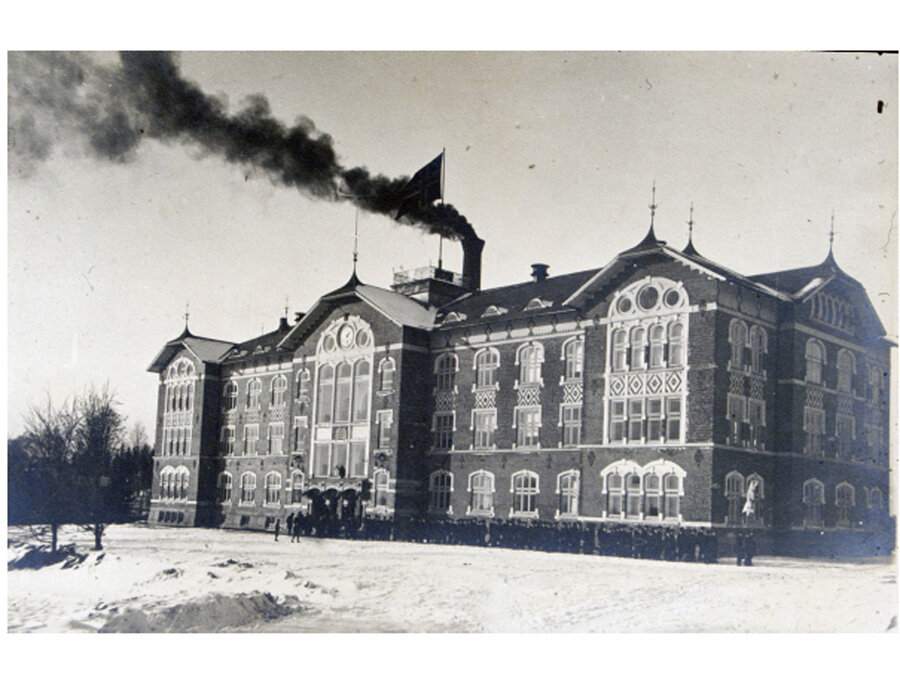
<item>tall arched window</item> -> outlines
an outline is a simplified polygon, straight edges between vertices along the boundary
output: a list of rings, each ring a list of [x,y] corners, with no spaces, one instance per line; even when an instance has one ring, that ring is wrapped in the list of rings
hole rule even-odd
[[[627,354],[628,346],[627,333],[625,329],[617,329],[612,336],[612,370],[618,372],[626,370],[627,362]]]
[[[291,471],[291,493],[290,495],[292,504],[298,504],[301,502],[302,498],[304,483],[304,474],[299,471]]]
[[[334,385],[334,366],[330,364],[325,364],[320,369],[318,375],[317,410],[317,423],[332,423],[332,418],[333,399]]]
[[[513,495],[513,504],[510,516],[537,516],[537,496],[539,493],[539,478],[537,473],[525,470],[513,474],[511,478],[511,491]]]
[[[636,327],[631,329],[630,338],[630,348],[631,352],[630,365],[630,370],[639,370],[645,368],[645,361],[644,356],[646,347],[645,344],[645,330],[641,327]]]
[[[649,368],[662,368],[665,364],[665,346],[666,328],[661,324],[656,324],[650,327],[649,336]]]
[[[450,472],[443,470],[433,472],[430,476],[429,487],[429,505],[431,510],[435,512],[445,513],[449,510],[452,490],[453,477]]]
[[[641,476],[636,473],[632,473],[625,476],[626,508],[626,517],[637,517],[641,516],[642,486]]]
[[[664,476],[663,484],[664,488],[664,517],[667,519],[675,519],[680,518],[680,498],[683,493],[682,478],[675,473],[669,473]]]
[[[262,389],[262,382],[258,379],[253,379],[248,383],[247,399],[246,404],[247,408],[251,410],[260,408],[260,401]]]
[[[217,497],[218,501],[223,503],[230,502],[232,497],[232,476],[229,472],[224,472],[219,475],[217,483]]]
[[[494,474],[484,471],[477,471],[469,475],[469,486],[470,498],[469,513],[476,515],[493,515]]]
[[[673,321],[668,326],[668,338],[669,342],[668,355],[668,364],[670,367],[683,366],[685,362],[684,339],[684,327],[682,323],[678,321]]]
[[[579,481],[579,472],[576,470],[571,470],[559,474],[557,480],[558,507],[557,511],[559,516],[578,516]]]
[[[739,320],[735,319],[731,321],[729,328],[729,341],[731,348],[731,354],[730,367],[737,369],[743,369],[744,363],[744,351],[747,341],[747,327],[745,323]]]
[[[643,513],[646,518],[659,518],[662,508],[662,486],[661,477],[655,474],[651,474],[644,477],[644,490],[645,500]]]
[[[233,381],[226,382],[223,392],[223,397],[225,409],[229,411],[235,410],[237,408],[238,400],[238,387],[237,383]]]
[[[852,352],[842,348],[838,353],[837,362],[838,377],[837,386],[838,391],[852,393],[852,386],[853,376],[856,370],[855,363],[855,358]]]
[[[475,357],[476,377],[476,386],[479,388],[489,388],[494,387],[497,381],[496,374],[499,364],[499,352],[494,349],[486,349],[479,352]]]
[[[852,510],[855,505],[855,490],[853,486],[845,481],[836,486],[835,495],[835,503],[837,510],[837,526],[842,527],[847,527],[851,526],[851,514]]]
[[[380,469],[375,471],[374,476],[374,490],[375,494],[374,501],[376,507],[386,508],[390,508],[392,505],[390,498],[391,496],[389,488],[390,484],[390,475],[387,470]]]
[[[271,472],[266,475],[265,482],[265,504],[269,506],[277,506],[281,501],[282,477],[280,473],[275,472]]]
[[[612,473],[606,476],[607,506],[607,515],[617,517],[622,515],[624,507],[624,486],[623,477],[618,474]]]
[[[565,365],[565,380],[577,380],[582,378],[583,372],[584,348],[584,342],[580,337],[566,342],[564,351]]]
[[[806,344],[805,352],[806,368],[806,373],[805,378],[807,382],[814,384],[822,384],[823,378],[823,366],[825,362],[825,353],[823,345],[818,341],[814,339],[809,339]]]
[[[725,482],[725,495],[727,503],[727,509],[726,522],[733,525],[741,523],[745,492],[744,493],[745,485],[744,476],[735,470],[726,475]]]
[[[455,380],[457,368],[457,357],[453,354],[442,354],[437,360],[435,367],[435,387],[436,391],[447,392],[453,391],[456,384]]]
[[[296,398],[301,399],[305,399],[309,397],[310,385],[310,371],[304,368],[298,372],[297,377]]]
[[[805,511],[805,526],[821,527],[824,523],[823,518],[823,508],[825,503],[824,486],[821,482],[813,478],[804,482],[803,487],[803,500]]]
[[[252,504],[255,502],[256,476],[253,472],[247,472],[241,475],[241,489],[240,502],[243,504]]]
[[[518,351],[517,356],[519,363],[519,384],[537,384],[541,382],[541,365],[544,359],[544,352],[543,347],[538,343],[522,346]]]
[[[761,374],[764,369],[764,357],[767,352],[767,333],[761,326],[753,325],[750,330],[751,362],[751,369],[754,373]]]
[[[285,406],[285,393],[287,389],[287,380],[283,375],[279,375],[272,379],[271,390],[271,397],[270,401],[272,406]]]

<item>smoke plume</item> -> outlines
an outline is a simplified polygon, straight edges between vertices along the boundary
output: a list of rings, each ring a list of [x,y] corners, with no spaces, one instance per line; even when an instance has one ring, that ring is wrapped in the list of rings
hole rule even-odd
[[[27,175],[52,154],[54,146],[74,135],[82,142],[83,151],[100,160],[127,164],[145,139],[189,145],[269,177],[275,183],[298,190],[312,198],[355,201],[365,211],[392,216],[400,205],[408,178],[373,175],[364,167],[345,167],[339,161],[330,136],[317,130],[312,120],[302,118],[290,128],[272,116],[266,97],[255,94],[232,114],[223,100],[204,93],[198,85],[183,78],[173,54],[156,52],[122,52],[118,64],[100,65],[86,55],[66,53],[10,52],[9,59],[8,143],[10,172]],[[455,239],[475,238],[473,227],[451,204],[438,204],[409,209],[405,217],[425,231]]]

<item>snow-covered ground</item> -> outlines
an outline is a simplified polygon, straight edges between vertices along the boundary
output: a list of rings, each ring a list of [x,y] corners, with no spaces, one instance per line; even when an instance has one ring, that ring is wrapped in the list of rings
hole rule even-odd
[[[8,571],[8,632],[62,632],[95,631],[102,628],[205,631],[332,632],[868,632],[897,631],[896,561],[830,562],[758,557],[753,568],[735,566],[733,559],[710,565],[466,547],[385,542],[305,539],[299,543],[256,532],[191,529],[170,529],[125,525],[109,527],[102,552],[90,552],[90,535],[64,528],[59,543],[75,542],[87,558],[75,565]],[[8,558],[19,557],[27,530],[10,528]],[[268,611],[274,603],[290,615],[277,617]]]

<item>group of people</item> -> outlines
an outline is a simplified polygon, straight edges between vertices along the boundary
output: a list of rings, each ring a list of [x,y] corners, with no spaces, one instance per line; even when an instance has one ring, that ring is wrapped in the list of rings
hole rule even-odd
[[[306,536],[310,534],[309,522],[305,515],[298,511],[297,513],[289,513],[286,519],[286,532],[291,535],[291,542],[299,542],[301,535]],[[275,541],[278,541],[281,530],[281,523],[280,518],[276,518],[274,525],[274,535]]]

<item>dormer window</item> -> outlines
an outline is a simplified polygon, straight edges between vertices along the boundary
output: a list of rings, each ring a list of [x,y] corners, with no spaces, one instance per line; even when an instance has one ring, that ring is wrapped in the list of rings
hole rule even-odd
[[[543,300],[538,297],[536,297],[529,301],[525,308],[525,311],[537,310],[552,306],[552,301],[547,300]]]
[[[502,307],[494,305],[491,305],[485,309],[482,315],[482,317],[498,316],[504,314],[508,311],[507,308]]]

